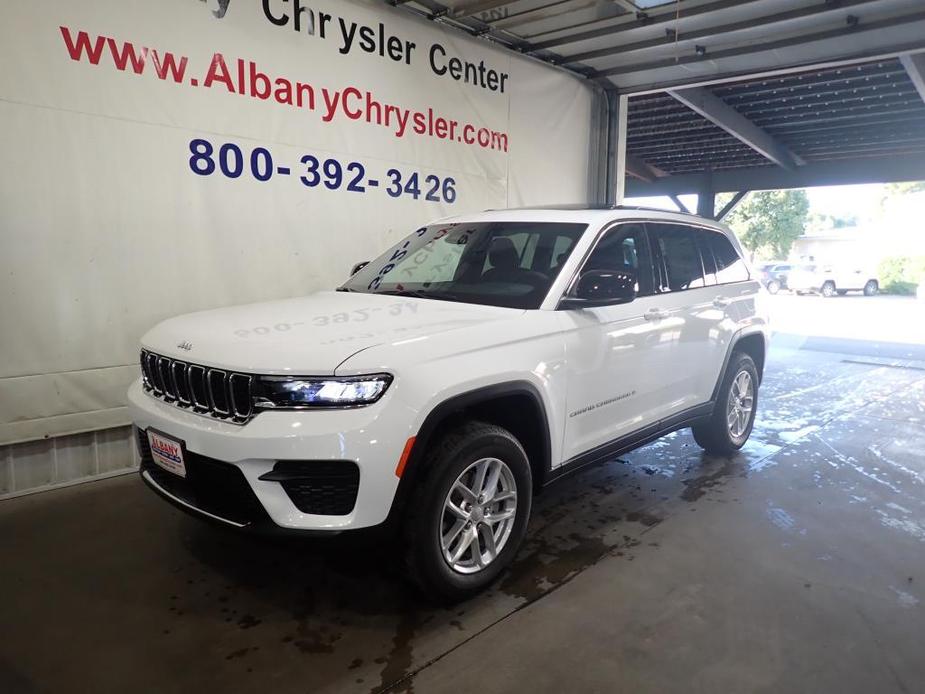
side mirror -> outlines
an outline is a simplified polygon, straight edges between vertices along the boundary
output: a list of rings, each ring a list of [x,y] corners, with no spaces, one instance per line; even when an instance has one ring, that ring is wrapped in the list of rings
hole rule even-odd
[[[635,272],[624,270],[590,270],[581,274],[572,294],[561,301],[560,306],[567,309],[584,308],[621,304],[632,302],[636,297],[636,284],[637,280]]]
[[[352,276],[359,272],[361,270],[368,265],[370,261],[366,261],[355,264],[352,268],[350,274]]]

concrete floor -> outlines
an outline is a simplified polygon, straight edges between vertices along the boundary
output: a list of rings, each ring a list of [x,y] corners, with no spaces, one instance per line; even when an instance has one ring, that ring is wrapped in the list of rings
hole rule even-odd
[[[836,353],[841,342],[780,337],[769,361],[756,430],[744,452],[731,459],[705,458],[685,431],[560,483],[539,497],[527,541],[514,567],[493,590],[454,609],[430,608],[401,580],[391,548],[297,541],[258,542],[200,524],[159,501],[135,475],[0,503],[0,692],[353,692],[390,691],[445,692],[924,692],[925,676],[925,348],[912,348],[917,361],[895,362],[887,350],[852,343],[848,355]]]

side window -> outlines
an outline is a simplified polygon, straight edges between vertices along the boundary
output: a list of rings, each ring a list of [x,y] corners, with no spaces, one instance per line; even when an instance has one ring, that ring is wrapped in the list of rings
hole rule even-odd
[[[732,244],[725,235],[718,232],[709,232],[709,242],[716,265],[716,277],[718,285],[749,280],[749,274],[744,262],[740,257]]]
[[[620,225],[606,233],[594,249],[582,268],[582,272],[589,270],[604,270],[627,271],[635,273],[637,280],[637,295],[644,296],[653,294],[652,267],[644,227],[638,223],[629,225]]]
[[[717,270],[715,260],[710,245],[710,238],[715,232],[710,231],[703,229],[697,229],[696,232],[697,243],[700,251],[704,270],[704,281],[707,287],[718,284],[716,276]]]
[[[653,230],[656,245],[661,258],[661,264],[664,271],[660,284],[660,291],[677,291],[705,287],[704,269],[697,243],[696,229],[688,226],[655,223],[648,226]]]

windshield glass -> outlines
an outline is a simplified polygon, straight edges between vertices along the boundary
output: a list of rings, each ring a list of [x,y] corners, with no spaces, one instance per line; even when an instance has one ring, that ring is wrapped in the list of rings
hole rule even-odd
[[[515,222],[482,222],[430,226],[419,229],[362,269],[340,288],[346,291],[393,294],[525,309],[538,309],[587,225],[577,223]]]

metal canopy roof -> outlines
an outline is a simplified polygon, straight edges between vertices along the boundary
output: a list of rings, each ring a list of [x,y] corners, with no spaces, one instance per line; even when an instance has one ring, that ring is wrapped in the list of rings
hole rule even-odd
[[[925,104],[898,58],[883,61],[825,69],[734,83],[712,88],[711,93],[764,131],[805,162],[925,153]],[[653,94],[629,100],[627,152],[670,175],[702,170],[705,161],[715,170],[772,165],[766,157],[691,109],[669,94]]]
[[[634,179],[626,183],[629,195],[667,194],[813,185],[855,182],[925,179],[925,0],[384,0],[431,19],[576,74],[622,96],[627,118],[626,170]]]

